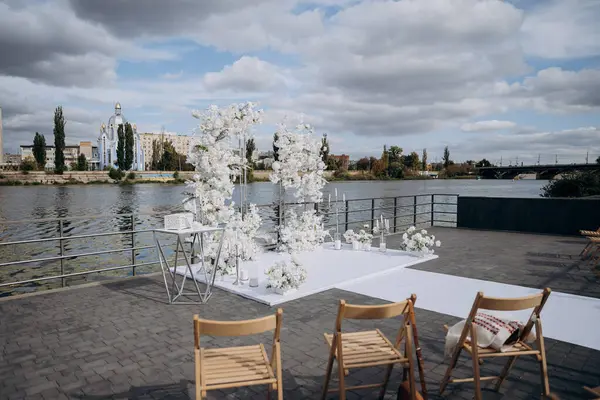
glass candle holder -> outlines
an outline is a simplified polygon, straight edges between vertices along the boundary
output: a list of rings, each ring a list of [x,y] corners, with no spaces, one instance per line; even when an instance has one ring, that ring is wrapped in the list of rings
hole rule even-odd
[[[379,248],[380,252],[386,252],[387,248],[386,242],[386,238],[384,234],[382,233],[381,235]]]
[[[259,286],[258,277],[258,266],[256,265],[252,265],[249,269],[249,286],[252,287],[257,287]]]
[[[341,241],[341,234],[339,233],[335,233],[334,236],[334,249],[337,250],[341,250],[342,246]]]

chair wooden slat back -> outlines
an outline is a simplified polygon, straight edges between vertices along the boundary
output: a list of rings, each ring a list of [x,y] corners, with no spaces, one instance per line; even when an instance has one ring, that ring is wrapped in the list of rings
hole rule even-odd
[[[398,363],[408,365],[411,399],[416,399],[416,392],[413,368],[413,337],[413,331],[415,320],[413,305],[417,296],[413,294],[409,299],[395,303],[379,305],[359,305],[347,304],[344,300],[340,300],[335,325],[335,332],[331,335],[325,334],[325,338],[330,347],[329,357],[322,395],[322,399],[326,398],[328,392],[339,391],[341,400],[345,400],[347,390],[381,387],[380,396],[384,395],[393,366]],[[403,316],[395,342],[388,340],[380,330],[352,332],[342,332],[342,323],[344,319],[360,320],[389,319]],[[345,387],[345,377],[350,369],[377,366],[387,366],[383,383]],[[338,361],[339,388],[328,389],[334,360]],[[400,350],[402,341],[404,341],[404,355]],[[424,390],[424,379],[420,379]],[[422,371],[420,367],[419,372],[422,376]],[[418,354],[420,358],[420,348]]]
[[[515,311],[529,309],[537,307],[541,304],[544,297],[544,293],[539,293],[534,295],[517,298],[497,298],[482,296],[479,301],[478,308],[481,309],[499,311]]]
[[[477,293],[472,307],[466,320],[449,366],[440,387],[440,394],[443,393],[448,383],[455,382],[464,382],[471,381],[475,383],[475,400],[481,400],[480,380],[496,379],[495,387],[497,391],[504,380],[505,380],[517,357],[524,355],[534,355],[540,363],[543,392],[546,397],[550,394],[548,381],[546,359],[540,314],[551,292],[548,287],[540,293],[518,298],[501,298],[487,297],[481,292]],[[537,349],[522,345],[519,349],[502,352],[497,352],[490,355],[490,351],[479,354],[476,325],[474,321],[479,310],[503,311],[515,311],[532,309],[531,315],[520,333],[517,344],[522,344],[529,335],[535,324]],[[500,376],[490,377],[480,377],[479,364],[482,358],[492,356],[499,357],[510,357]],[[474,378],[452,380],[451,375],[452,371],[456,365],[460,354],[464,348],[471,354],[473,364]]]
[[[198,325],[197,334],[201,335],[218,336],[241,336],[252,335],[262,333],[276,329],[278,323],[277,319],[281,317],[279,311],[277,314],[251,320],[235,321],[219,321],[199,319],[195,319],[195,323]]]
[[[278,399],[283,399],[280,339],[282,316],[282,309],[277,309],[277,314],[251,320],[237,321],[219,321],[200,319],[198,315],[194,315],[194,336],[196,379],[196,398],[200,400],[205,398],[207,390],[212,390],[254,385],[269,385],[270,390],[276,390]],[[271,358],[268,357],[263,344],[228,348],[215,348],[207,349],[201,347],[201,335],[217,336],[243,336],[263,333],[268,331],[274,331]]]

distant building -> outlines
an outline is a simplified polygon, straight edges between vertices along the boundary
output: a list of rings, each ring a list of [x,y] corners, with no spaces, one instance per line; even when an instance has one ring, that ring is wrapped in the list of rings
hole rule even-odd
[[[100,134],[98,138],[99,160],[99,168],[102,169],[107,166],[116,166],[117,162],[118,130],[119,126],[124,125],[128,122],[121,112],[121,105],[118,101],[115,105],[115,113],[108,119],[108,125],[102,124],[100,128]],[[141,148],[140,136],[137,132],[136,124],[132,124],[134,139],[133,149],[134,156],[132,170],[143,171],[145,166],[144,157],[144,153]]]
[[[349,160],[349,155],[341,154],[343,155],[331,155],[330,153],[329,158],[335,159],[339,164],[340,162],[340,168],[344,170],[348,170],[349,166],[350,158]]]
[[[156,139],[161,146],[166,141],[171,142],[176,152],[183,155],[187,156],[192,138],[191,136],[181,134],[166,132],[162,132],[160,133],[143,133],[139,134],[140,138],[141,152],[142,150],[145,162],[145,169],[149,170],[151,167],[153,148],[153,143]]]
[[[4,154],[4,163],[9,164],[20,165],[22,159],[20,154],[11,154],[8,153]]]
[[[91,146],[91,142],[87,141],[88,142],[82,142],[78,145],[66,145],[64,150],[65,164],[67,168],[70,168],[71,163],[77,163],[79,155],[83,153],[86,157],[89,170],[98,170],[100,164],[98,147],[94,146]],[[46,145],[46,160],[45,169],[55,169],[55,147],[52,145]],[[23,160],[27,158],[35,159],[33,152],[33,145],[21,145],[20,148],[19,163]]]

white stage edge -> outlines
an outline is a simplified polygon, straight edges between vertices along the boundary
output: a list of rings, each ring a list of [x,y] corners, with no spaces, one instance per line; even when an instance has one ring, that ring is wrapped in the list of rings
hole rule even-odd
[[[519,297],[541,292],[540,289],[524,287],[430,272],[411,269],[397,269],[375,279],[367,278],[358,283],[341,284],[337,288],[389,301],[401,301],[414,292],[417,296],[416,307],[444,314],[465,318],[470,310],[477,292],[482,291],[485,295],[493,297]],[[558,292],[552,292],[542,312],[544,336],[590,348],[600,351],[600,299],[586,297]],[[498,315],[509,316],[521,321],[527,321],[531,311],[510,313],[501,311]]]
[[[390,272],[437,258],[437,255],[429,255],[422,257],[418,257],[404,251],[390,250],[381,253],[378,248],[374,248],[370,251],[359,251],[351,250],[349,245],[344,245],[343,250],[334,250],[331,243],[326,243],[323,247],[311,252],[301,252],[296,257],[307,271],[307,278],[305,283],[295,291],[282,295],[274,293],[271,289],[266,289],[267,276],[263,273],[277,261],[284,259],[289,259],[289,255],[272,252],[267,252],[261,255],[259,260],[250,262],[243,262],[240,267],[250,271],[256,267],[258,271],[259,286],[253,288],[248,286],[248,280],[242,285],[233,285],[234,276],[226,276],[223,281],[217,275],[214,286],[270,306],[276,305],[338,287],[371,279]],[[204,273],[195,273],[197,281],[204,281]],[[177,274],[184,274],[184,267],[178,265]]]

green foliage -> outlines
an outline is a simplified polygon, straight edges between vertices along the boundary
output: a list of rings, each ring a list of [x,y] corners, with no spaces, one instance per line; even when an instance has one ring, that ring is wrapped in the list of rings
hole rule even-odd
[[[175,179],[179,179],[180,174],[179,171],[175,171],[173,175],[174,180]]]
[[[451,164],[450,157],[450,153],[447,145],[444,149],[443,160],[443,164],[444,168],[449,168],[447,167]]]
[[[55,172],[61,175],[65,168],[65,159],[64,155],[65,143],[65,130],[66,122],[63,113],[62,106],[58,106],[55,110],[54,117],[54,130],[53,128],[55,151]]]
[[[252,155],[256,149],[256,147],[255,142],[253,138],[246,140],[246,153],[245,155],[248,165],[253,165]]]
[[[327,135],[328,134],[324,133],[321,142],[320,154],[325,165],[328,165],[330,150],[330,146],[328,142]]]
[[[77,162],[74,161],[69,164],[69,169],[73,171],[74,171],[78,170],[77,166]]]
[[[154,170],[159,170],[159,168],[160,160],[162,156],[161,145],[159,140],[155,139],[152,143],[152,152],[151,169]]]
[[[403,161],[404,166],[408,169],[413,170],[418,170],[420,165],[419,157],[417,153],[416,152],[412,152],[411,154],[404,156]]]
[[[135,180],[136,178],[136,174],[133,172],[129,172],[127,175],[127,179],[130,180]]]
[[[165,140],[163,144],[162,155],[159,164],[159,169],[164,170],[174,170],[178,169],[179,163],[179,158],[177,153],[171,141]]]
[[[278,135],[276,131],[273,136],[273,145],[274,161],[279,161],[279,149],[275,144],[275,143],[278,139]]]
[[[339,161],[336,159],[332,157],[328,158],[327,157],[326,168],[328,170],[332,170],[334,171],[339,169],[341,165],[341,161]]]
[[[37,164],[38,168],[43,170],[45,166],[47,154],[46,153],[46,144],[44,135],[40,135],[37,131],[33,141],[33,146],[32,151]]]
[[[479,168],[482,167],[489,167],[493,165],[485,158],[475,164],[475,166]]]
[[[28,157],[21,161],[20,167],[21,171],[26,172],[32,171],[36,169],[36,162],[32,158]]]
[[[111,167],[108,174],[111,179],[119,181],[122,179],[125,174],[122,170],[116,169]]]
[[[357,170],[360,170],[365,171],[369,170],[370,164],[369,158],[365,157],[363,157],[357,161],[356,166]]]
[[[389,156],[386,145],[384,145],[382,153],[381,159],[383,166],[384,170],[387,172],[389,165]]]
[[[542,197],[576,197],[595,196],[600,195],[600,172],[596,171],[587,171],[585,172],[576,172],[568,174],[563,174],[562,178],[550,182],[542,188]]]
[[[428,157],[427,151],[424,147],[422,154],[422,157],[421,161],[422,165],[422,171],[427,171]]]
[[[125,123],[125,137],[124,144],[125,148],[124,161],[124,170],[129,170],[132,168],[134,159],[134,136],[133,129],[130,123]]]
[[[390,163],[397,162],[401,162],[401,158],[403,150],[401,147],[397,146],[391,146],[389,150],[389,161]]]
[[[79,171],[87,171],[88,169],[88,162],[85,156],[85,154],[81,153],[80,153],[77,160],[77,168],[75,168]]]
[[[117,157],[117,165],[119,169],[123,171],[126,170],[125,157],[125,134],[123,125],[119,124],[117,131],[118,140],[116,153]]]
[[[392,178],[396,179],[400,179],[404,178],[404,168],[403,164],[398,161],[397,161],[390,163],[388,171],[389,171],[389,176]]]

